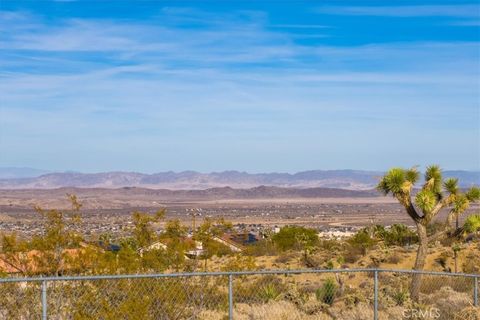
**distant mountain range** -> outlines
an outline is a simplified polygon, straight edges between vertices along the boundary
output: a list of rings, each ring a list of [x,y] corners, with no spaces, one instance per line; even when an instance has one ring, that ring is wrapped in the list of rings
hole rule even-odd
[[[45,170],[31,168],[23,167],[0,167],[0,179],[7,179],[28,178],[36,177],[49,173],[49,171]]]
[[[354,190],[366,190],[374,188],[384,172],[378,171],[344,170],[316,170],[299,172],[294,174],[284,173],[263,173],[253,174],[245,172],[233,171],[202,173],[193,171],[173,172],[166,172],[150,174],[131,172],[81,173],[74,172],[52,173],[42,174],[41,170],[14,168],[0,168],[0,189],[52,189],[66,187],[91,188],[113,188],[134,187],[155,189],[192,190],[227,187],[236,188],[252,188],[260,186],[268,186],[288,188],[332,188]],[[445,171],[444,176],[449,177],[459,177],[462,188],[480,184],[480,171]]]

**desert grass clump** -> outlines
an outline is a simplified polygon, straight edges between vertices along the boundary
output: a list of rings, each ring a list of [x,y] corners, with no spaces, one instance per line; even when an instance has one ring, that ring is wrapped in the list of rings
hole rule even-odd
[[[404,290],[399,290],[394,293],[392,298],[396,304],[396,305],[401,306],[405,305],[405,304],[409,299],[409,295],[408,291]]]
[[[281,294],[281,292],[279,286],[274,284],[275,283],[269,283],[260,288],[259,296],[262,301],[267,302],[271,300],[276,300]]]
[[[462,293],[455,291],[449,287],[445,286],[428,295],[421,295],[421,300],[422,304],[428,306],[432,306],[438,309],[440,315],[441,315],[440,319],[454,319],[460,310],[470,307],[472,303],[472,300],[470,292],[466,293]]]
[[[243,281],[235,285],[236,290],[234,290],[235,301],[247,303],[265,303],[272,300],[279,298],[279,296],[287,291],[287,287],[285,283],[278,276],[272,275],[265,275],[267,276],[262,276],[251,282],[247,282]]]
[[[480,319],[480,308],[478,307],[470,306],[461,310],[460,312],[456,313],[453,319],[456,320],[476,320]]]
[[[329,305],[332,305],[335,299],[335,298],[337,291],[337,286],[336,281],[332,278],[328,278],[321,287],[317,289],[316,294],[315,292],[317,300]]]

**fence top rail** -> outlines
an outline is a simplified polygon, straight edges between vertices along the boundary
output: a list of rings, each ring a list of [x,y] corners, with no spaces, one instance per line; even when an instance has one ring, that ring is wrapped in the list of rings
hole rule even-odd
[[[310,269],[288,270],[271,270],[218,272],[202,272],[180,273],[141,274],[102,275],[80,276],[62,276],[11,278],[0,278],[0,283],[15,282],[32,282],[55,281],[76,281],[126,279],[153,278],[191,277],[206,276],[224,276],[261,275],[278,274],[282,275],[305,274],[332,273],[356,273],[367,272],[390,273],[421,274],[443,276],[480,278],[479,274],[454,273],[416,270],[387,269],[367,268],[357,269]]]

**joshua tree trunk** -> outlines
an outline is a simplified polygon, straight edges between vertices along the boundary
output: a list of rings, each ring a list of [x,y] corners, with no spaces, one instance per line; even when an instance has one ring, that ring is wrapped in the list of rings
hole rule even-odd
[[[427,235],[426,226],[425,226],[417,222],[417,230],[419,238],[419,246],[417,251],[416,262],[415,260],[414,270],[423,270],[425,265],[426,259],[428,252],[428,239]],[[414,301],[418,302],[419,295],[422,279],[422,274],[416,273],[412,275],[412,281],[410,293],[411,297]]]

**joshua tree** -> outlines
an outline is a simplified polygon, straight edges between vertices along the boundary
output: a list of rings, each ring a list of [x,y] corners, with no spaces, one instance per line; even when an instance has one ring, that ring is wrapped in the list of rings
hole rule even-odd
[[[385,195],[392,194],[405,209],[407,213],[415,223],[419,239],[419,244],[414,269],[417,270],[423,270],[427,256],[428,244],[448,234],[453,228],[452,224],[454,220],[469,207],[470,203],[480,199],[480,189],[477,187],[472,187],[466,192],[461,192],[458,186],[458,179],[451,178],[444,180],[442,178],[442,172],[439,166],[434,165],[427,167],[425,174],[425,183],[415,195],[412,194],[413,188],[416,182],[418,182],[420,175],[415,167],[410,169],[396,168],[391,169],[383,176],[376,188]],[[449,210],[446,220],[442,228],[430,235],[427,234],[427,228],[438,214],[443,208],[448,208]],[[412,299],[418,299],[421,282],[421,274],[415,274],[412,279],[411,292]]]

